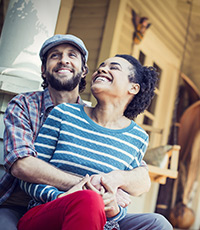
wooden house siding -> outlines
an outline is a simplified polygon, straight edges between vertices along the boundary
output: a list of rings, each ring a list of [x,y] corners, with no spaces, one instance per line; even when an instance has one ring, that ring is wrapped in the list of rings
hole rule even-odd
[[[132,20],[132,9],[130,5],[128,3],[126,6],[126,11],[124,12],[123,23],[120,35],[120,40],[117,53],[124,54],[132,54],[133,44],[133,34],[135,30],[134,27]]]
[[[86,46],[89,51],[89,60],[88,58],[89,73],[86,79],[87,83],[86,89],[82,95],[83,99],[90,100],[91,95],[90,90],[90,83],[91,73],[96,69],[98,60],[99,53],[101,45],[102,38],[104,30],[105,23],[107,16],[107,12],[108,8],[109,0],[99,0],[95,1],[89,0],[75,0],[70,19],[68,28],[67,33],[76,35],[82,39],[86,45]]]
[[[196,36],[194,29],[194,22],[189,21],[189,16],[190,4],[185,3],[183,12],[183,6],[181,0],[174,1],[174,0],[165,1],[155,0],[142,0],[144,1],[136,0],[130,0],[129,3],[137,13],[141,16],[145,16],[149,18],[152,24],[150,28],[167,47],[182,61],[184,55],[184,60],[182,70],[192,81],[197,83],[200,90],[200,82],[196,72],[196,68],[198,68],[200,60],[200,48],[199,46],[200,42],[200,38]],[[193,57],[197,57],[198,60],[195,64]],[[189,30],[188,27],[188,21],[190,23]],[[196,12],[193,6],[192,11]],[[187,34],[187,28],[188,29],[188,37]]]

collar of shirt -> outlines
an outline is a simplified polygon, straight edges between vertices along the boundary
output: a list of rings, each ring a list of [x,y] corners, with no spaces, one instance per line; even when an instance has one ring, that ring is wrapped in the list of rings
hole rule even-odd
[[[42,121],[42,125],[44,123],[47,117],[51,111],[54,107],[55,106],[51,98],[48,88],[45,88],[44,93],[44,98],[43,105],[44,103],[43,111],[41,115],[41,117],[43,117]],[[85,104],[81,98],[80,95],[77,98],[76,104],[77,103],[82,105],[86,105]]]
[[[44,91],[44,110],[45,112],[48,108],[53,107],[54,107],[54,104],[51,98],[48,88],[47,87]]]
[[[50,107],[54,107],[55,106],[51,98],[48,88],[47,87],[44,91],[44,110],[46,110]],[[80,95],[77,97],[76,103],[83,105],[85,105],[85,104],[81,98]]]
[[[54,104],[51,98],[48,88],[45,88],[43,96],[43,100],[42,104],[43,102],[42,110],[40,116],[40,127],[42,126],[50,112],[54,107]]]
[[[81,105],[86,105],[83,101],[79,95],[76,102],[77,103]]]

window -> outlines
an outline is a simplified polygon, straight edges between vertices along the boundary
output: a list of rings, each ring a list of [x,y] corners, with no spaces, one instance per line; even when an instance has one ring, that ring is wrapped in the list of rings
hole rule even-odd
[[[146,57],[144,53],[141,51],[140,50],[139,59],[138,59],[143,66],[145,62],[145,57]]]
[[[153,66],[156,70],[158,73],[158,85],[157,87],[159,90],[160,86],[160,81],[161,83],[162,70],[161,69],[154,61]]]

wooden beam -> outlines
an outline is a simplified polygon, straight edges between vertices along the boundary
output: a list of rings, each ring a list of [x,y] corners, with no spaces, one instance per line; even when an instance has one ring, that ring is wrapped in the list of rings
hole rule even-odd
[[[167,177],[169,178],[176,179],[178,176],[178,163],[180,147],[181,146],[175,145],[165,154],[168,154],[168,161],[166,167],[166,168],[161,168],[156,166],[150,165],[148,165],[149,173],[150,177],[153,182],[157,182],[161,184],[165,184],[166,183],[166,179]],[[170,165],[168,169],[167,167],[168,167],[168,163]]]
[[[71,16],[71,12],[74,4],[74,0],[61,0],[60,8],[58,17],[57,22],[56,28],[55,30],[55,34],[66,34],[69,22]]]
[[[148,165],[149,170],[149,174],[152,181],[157,182],[161,184],[165,184],[167,176],[168,177],[174,179],[176,179],[178,175],[178,171],[173,170],[169,169],[163,169],[152,165]]]

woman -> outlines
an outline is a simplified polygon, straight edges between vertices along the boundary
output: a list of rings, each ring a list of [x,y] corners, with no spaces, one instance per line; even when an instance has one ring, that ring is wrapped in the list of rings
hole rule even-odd
[[[131,120],[148,107],[154,94],[155,85],[157,80],[157,74],[152,67],[143,67],[134,57],[127,55],[118,55],[108,59],[100,65],[98,69],[92,76],[91,90],[94,96],[97,100],[97,105],[93,108],[75,104],[61,104],[54,108],[41,129],[35,144],[38,153],[38,157],[46,161],[63,170],[85,177],[80,183],[68,191],[60,191],[54,187],[46,185],[30,184],[22,181],[21,186],[27,193],[33,197],[32,206],[36,206],[28,211],[21,219],[18,226],[19,229],[60,229],[119,229],[117,223],[125,216],[126,210],[117,205],[115,195],[117,187],[123,187],[128,181],[124,172],[139,166],[148,145],[148,136],[144,130]],[[114,182],[117,184],[116,189],[106,183],[106,176],[117,172],[123,175],[121,180]],[[171,229],[170,224],[166,223],[166,230]]]

